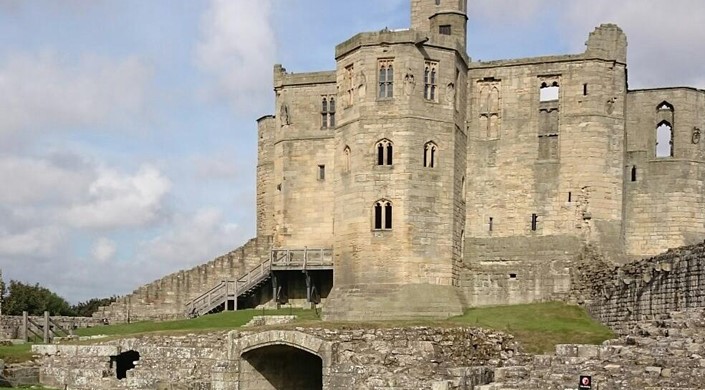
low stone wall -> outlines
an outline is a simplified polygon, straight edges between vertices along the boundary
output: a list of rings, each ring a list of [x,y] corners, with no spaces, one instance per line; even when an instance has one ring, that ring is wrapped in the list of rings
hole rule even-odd
[[[17,339],[21,337],[22,333],[21,329],[22,325],[22,316],[10,316],[4,315],[0,317],[0,340],[4,340]],[[100,318],[86,317],[53,316],[50,318],[64,329],[68,329],[85,328],[97,326],[102,326],[103,322]],[[44,316],[29,316],[30,319],[39,324],[43,324],[44,320]]]
[[[698,310],[672,313],[663,319],[634,324],[634,335],[608,341],[601,345],[558,345],[555,354],[532,356],[522,365],[495,369],[494,383],[476,387],[475,390],[508,390],[531,389],[560,390],[577,388],[580,375],[592,376],[592,388],[599,390],[695,390],[704,388],[703,381],[705,377],[705,312]]]
[[[581,267],[576,267],[573,278],[573,294],[577,301],[585,306],[594,318],[623,334],[629,333],[634,325],[641,321],[654,319],[672,312],[690,308],[705,308],[705,243],[678,248],[648,259],[620,266],[611,266],[596,256],[591,259],[587,256]]]
[[[40,382],[48,386],[77,390],[130,389],[211,389],[256,388],[259,383],[274,383],[278,380],[291,380],[298,369],[308,370],[318,376],[323,389],[459,389],[489,383],[493,377],[493,370],[487,367],[503,366],[515,356],[517,346],[510,335],[479,329],[415,327],[411,328],[371,329],[360,328],[346,329],[299,328],[281,330],[237,331],[175,336],[150,336],[105,342],[99,345],[42,345],[33,347],[33,351],[41,356]],[[140,357],[134,368],[128,371],[125,379],[117,379],[117,363],[110,362],[125,351],[137,351]],[[319,362],[318,368],[296,362],[304,358]]]
[[[221,280],[237,278],[268,258],[271,241],[269,237],[250,240],[241,247],[211,261],[188,270],[178,271],[139,288],[132,293],[119,298],[109,306],[101,307],[93,316],[97,318],[106,318],[112,323],[120,323],[150,320],[169,320],[185,317],[185,307],[186,303],[217,285]]]

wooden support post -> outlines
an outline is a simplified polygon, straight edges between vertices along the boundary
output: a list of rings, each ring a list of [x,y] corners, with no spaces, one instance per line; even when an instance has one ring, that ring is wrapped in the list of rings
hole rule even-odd
[[[275,272],[272,271],[272,289],[273,287],[272,294],[273,300],[275,305],[275,309],[279,309],[278,285],[278,280]]]
[[[28,341],[28,324],[29,326],[28,317],[28,312],[23,310],[22,315],[22,323],[20,331],[20,338],[26,342]]]
[[[312,300],[311,293],[311,288],[312,286],[310,274],[308,271],[304,270],[303,272],[305,275],[306,287],[307,303],[311,304]]]
[[[43,342],[47,345],[50,341],[50,329],[49,312],[45,310],[44,314],[43,335]]]

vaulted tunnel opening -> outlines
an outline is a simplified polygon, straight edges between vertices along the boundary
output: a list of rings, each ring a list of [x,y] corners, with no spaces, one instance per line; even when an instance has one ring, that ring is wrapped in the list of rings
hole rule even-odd
[[[322,369],[322,359],[318,356],[298,348],[286,345],[271,345],[249,351],[242,355],[240,375],[240,390],[294,390],[299,389],[322,390],[323,386]]]
[[[129,350],[118,355],[110,356],[110,367],[112,368],[114,362],[116,366],[116,373],[117,379],[125,379],[127,376],[127,371],[135,367],[135,362],[139,360],[140,356],[139,352],[133,350]]]

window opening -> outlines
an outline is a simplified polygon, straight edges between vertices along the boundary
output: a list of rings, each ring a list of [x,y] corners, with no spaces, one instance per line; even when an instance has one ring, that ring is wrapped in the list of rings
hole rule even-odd
[[[324,96],[322,99],[321,108],[321,128],[326,129],[335,127],[335,98],[333,97]]]
[[[393,60],[380,60],[378,65],[379,69],[379,90],[378,97],[383,99],[386,98],[393,98]]]
[[[432,101],[436,101],[437,79],[437,73],[438,63],[433,61],[426,61],[424,71],[424,99]]]
[[[377,150],[377,165],[392,165],[393,161],[393,146],[390,140],[382,140],[377,143],[376,152]]]
[[[110,365],[111,369],[114,361],[116,365],[116,375],[117,379],[124,379],[127,377],[126,372],[136,367],[134,363],[140,359],[140,355],[138,351],[130,350],[125,352],[118,355],[110,356]]]
[[[666,121],[662,121],[658,126],[656,130],[656,158],[673,157],[673,133],[671,124]]]
[[[674,106],[667,102],[668,101],[664,101],[657,106],[657,110],[662,111],[674,111]]]
[[[440,25],[439,28],[439,33],[443,35],[451,35],[451,25]]]
[[[346,145],[343,152],[344,156],[344,160],[343,169],[345,173],[350,172],[351,166],[350,168],[351,162],[351,149],[347,146]]]
[[[441,0],[435,0],[435,4],[438,5],[442,4],[441,3]]]
[[[632,182],[636,182],[637,180],[637,170],[636,166],[633,166],[631,170],[631,180]]]
[[[516,279],[517,279],[517,274],[515,273],[510,273],[509,276],[509,278],[513,280]]]
[[[493,230],[493,217],[489,217],[489,221],[488,226],[490,232],[494,231]]]
[[[537,230],[537,226],[538,218],[537,214],[532,214],[531,219],[531,229],[532,231],[536,231]]]
[[[346,89],[348,104],[349,106],[353,105],[353,99],[355,86],[354,83],[354,78],[353,74],[354,70],[354,66],[351,64],[345,68],[345,73]]]
[[[586,83],[587,84],[583,84],[583,95],[586,96],[588,95],[588,84]]]
[[[436,154],[437,146],[432,142],[427,142],[424,147],[424,162],[423,166],[425,167],[434,168],[436,165]]]
[[[325,165],[318,165],[318,180],[325,180]]]
[[[466,199],[466,182],[465,177],[462,177],[461,182],[462,200],[465,201]]]
[[[557,81],[555,81],[549,84],[545,82],[542,83],[540,89],[540,100],[541,102],[558,100],[559,98],[560,87]]]
[[[374,206],[374,230],[392,230],[392,204],[388,201],[381,200],[376,202]]]
[[[569,203],[572,202],[572,192],[569,192],[568,195],[568,201]]]

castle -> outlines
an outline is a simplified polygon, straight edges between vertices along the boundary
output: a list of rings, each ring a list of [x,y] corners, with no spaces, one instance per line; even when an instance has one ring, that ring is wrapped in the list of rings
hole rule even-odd
[[[629,90],[627,80],[627,39],[617,25],[600,25],[589,36],[584,53],[475,63],[466,52],[467,0],[411,0],[411,29],[360,33],[335,47],[336,70],[310,73],[289,73],[280,65],[274,65],[275,114],[258,119],[257,238],[241,249],[193,270],[176,273],[141,289],[98,314],[115,319],[148,317],[182,314],[184,307],[217,298],[224,309],[278,302],[284,297],[302,303],[322,301],[327,319],[445,317],[477,305],[519,303],[564,297],[570,290],[572,265],[587,245],[616,262],[624,262],[700,241],[705,237],[705,150],[700,141],[705,122],[705,91],[684,87]],[[293,253],[304,254],[304,266],[275,268],[282,261],[290,261]],[[220,280],[247,276],[242,288]],[[319,268],[305,265],[312,252],[319,255]]]

